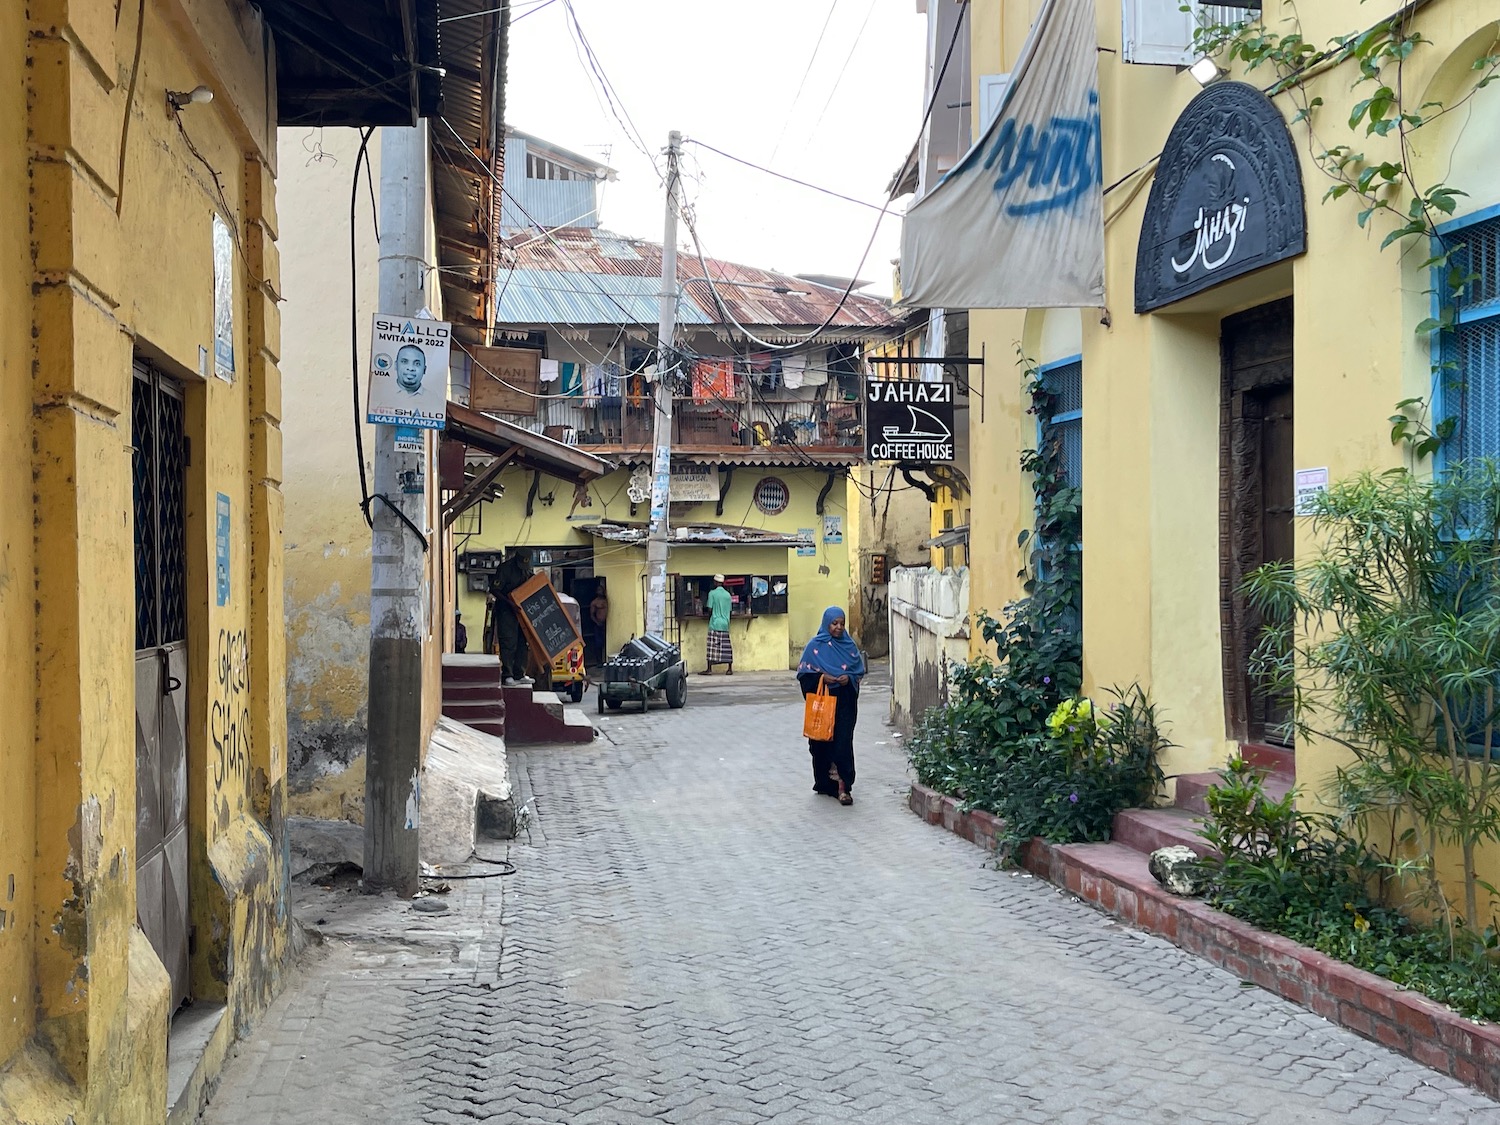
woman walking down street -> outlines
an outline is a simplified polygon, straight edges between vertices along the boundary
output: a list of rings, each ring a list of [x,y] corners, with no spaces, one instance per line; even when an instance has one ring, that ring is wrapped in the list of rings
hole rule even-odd
[[[798,666],[797,677],[804,696],[816,692],[822,683],[836,700],[834,728],[831,739],[824,741],[808,739],[813,766],[814,792],[837,798],[842,805],[851,805],[855,771],[853,735],[857,720],[860,683],[867,670],[864,657],[847,631],[844,610],[831,606],[824,613],[820,630],[806,645]]]

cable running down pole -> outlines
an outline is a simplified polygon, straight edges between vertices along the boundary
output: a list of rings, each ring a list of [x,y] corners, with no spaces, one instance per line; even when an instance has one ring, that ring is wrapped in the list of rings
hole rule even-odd
[[[678,293],[677,266],[677,225],[679,208],[681,132],[671,131],[667,152],[665,221],[662,248],[662,285],[659,317],[657,371],[655,384],[654,441],[649,540],[647,546],[647,591],[645,620],[647,633],[666,635],[666,582],[667,574],[674,375],[678,364],[675,336]]]

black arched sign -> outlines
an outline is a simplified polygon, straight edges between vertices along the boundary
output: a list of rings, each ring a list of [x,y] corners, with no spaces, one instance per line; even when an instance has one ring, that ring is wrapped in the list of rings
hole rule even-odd
[[[1300,254],[1306,250],[1306,220],[1301,171],[1288,126],[1272,102],[1253,85],[1222,80],[1207,87],[1188,105],[1173,126],[1160,159],[1143,222],[1136,263],[1135,310],[1141,314],[1206,290],[1224,281]]]

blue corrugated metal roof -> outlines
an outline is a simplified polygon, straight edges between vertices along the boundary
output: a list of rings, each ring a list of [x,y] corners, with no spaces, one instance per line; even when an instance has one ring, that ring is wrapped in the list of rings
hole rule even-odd
[[[496,323],[501,325],[602,324],[657,324],[659,312],[660,277],[644,277],[622,274],[569,272],[521,268],[500,272],[499,284],[503,292],[498,300]],[[678,305],[678,324],[707,325],[714,323],[694,301],[684,298]]]

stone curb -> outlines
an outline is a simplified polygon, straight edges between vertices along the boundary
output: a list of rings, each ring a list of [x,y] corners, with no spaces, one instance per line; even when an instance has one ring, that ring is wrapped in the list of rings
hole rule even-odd
[[[1350,1030],[1500,1099],[1500,1025],[1473,1022],[1435,1001],[1283,937],[1260,930],[1196,900],[1173,897],[1148,874],[1145,855],[1111,845],[1051,845],[1038,838],[1029,842],[1020,858],[1023,867],[1138,928],[1163,936],[1178,946]],[[957,800],[913,783],[907,804],[918,816],[988,850],[994,850],[998,821],[987,812],[962,810]]]

